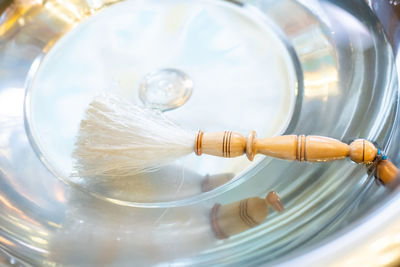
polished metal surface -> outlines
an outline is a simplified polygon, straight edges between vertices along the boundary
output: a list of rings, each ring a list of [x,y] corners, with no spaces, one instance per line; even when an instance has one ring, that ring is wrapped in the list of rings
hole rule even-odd
[[[10,264],[29,264],[42,266],[91,264],[138,265],[210,265],[275,263],[287,266],[357,265],[366,264],[376,266],[395,264],[400,258],[399,249],[400,196],[397,188],[390,190],[377,185],[366,173],[365,168],[346,161],[318,164],[306,164],[264,159],[229,182],[209,192],[184,195],[177,199],[163,199],[155,206],[134,206],[138,196],[145,203],[155,201],[151,192],[160,192],[170,185],[172,181],[154,179],[140,185],[141,190],[137,191],[137,181],[131,180],[112,182],[113,192],[98,184],[94,195],[79,184],[66,183],[54,174],[53,158],[43,153],[35,138],[29,137],[31,118],[26,100],[43,63],[54,48],[90,17],[95,18],[105,11],[135,5],[139,8],[144,2],[139,0],[113,1],[99,0],[95,1],[73,0],[24,1],[19,0],[0,7],[0,154],[0,245],[3,250],[2,257]],[[377,143],[398,166],[400,162],[399,144],[400,140],[397,72],[393,52],[380,24],[365,1],[334,1],[292,0],[273,1],[265,0],[227,1],[206,0],[195,2],[200,7],[217,2],[229,10],[240,9],[265,24],[286,45],[297,80],[293,109],[285,133],[320,134],[349,141],[360,137],[367,138]],[[286,208],[283,214],[271,213],[267,221],[260,226],[224,241],[215,240],[209,224],[209,212],[214,203],[227,203],[253,196],[263,196],[272,189],[278,192]],[[168,194],[180,193],[182,184],[175,168],[168,177],[176,176]],[[185,187],[190,190],[199,186],[200,181],[194,180]],[[174,7],[181,5],[181,0],[162,1]],[[54,98],[42,95],[44,106]],[[103,195],[112,192],[112,199]]]

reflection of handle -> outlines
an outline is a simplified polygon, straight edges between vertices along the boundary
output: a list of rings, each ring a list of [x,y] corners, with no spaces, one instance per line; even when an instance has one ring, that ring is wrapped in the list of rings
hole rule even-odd
[[[278,212],[282,212],[284,208],[280,199],[276,192],[272,191],[263,199],[259,197],[246,198],[236,202],[224,205],[219,204],[215,204],[211,211],[211,225],[215,234],[218,239],[224,239],[254,227],[265,221],[269,213],[269,205]]]

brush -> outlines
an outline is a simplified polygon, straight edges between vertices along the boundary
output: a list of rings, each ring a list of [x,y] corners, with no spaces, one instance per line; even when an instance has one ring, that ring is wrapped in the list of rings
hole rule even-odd
[[[349,145],[335,139],[321,136],[287,135],[258,139],[255,132],[251,132],[247,138],[238,133],[230,131],[207,133],[200,131],[196,133],[181,127],[167,118],[163,113],[134,105],[114,95],[103,95],[95,98],[90,104],[80,125],[73,155],[75,159],[75,176],[86,177],[102,177],[115,178],[134,175],[154,170],[179,158],[194,152],[198,156],[205,154],[227,158],[236,157],[246,154],[247,158],[252,161],[257,153],[286,160],[293,160],[313,162],[321,162],[337,160],[348,157],[356,163],[370,164],[378,161],[383,161],[385,165],[377,165],[376,170],[380,170],[375,176],[385,184],[390,184],[398,176],[399,170],[369,141],[362,139],[357,139]]]

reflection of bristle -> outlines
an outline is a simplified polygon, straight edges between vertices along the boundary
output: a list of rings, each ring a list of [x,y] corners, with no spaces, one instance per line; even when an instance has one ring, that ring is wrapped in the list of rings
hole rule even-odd
[[[82,177],[103,176],[112,177],[129,176],[156,169],[165,164],[193,152],[195,134],[181,128],[169,120],[160,113],[141,108],[114,96],[106,95],[95,98],[86,111],[85,116],[81,123],[73,155],[75,159],[75,167],[76,171],[73,175]]]

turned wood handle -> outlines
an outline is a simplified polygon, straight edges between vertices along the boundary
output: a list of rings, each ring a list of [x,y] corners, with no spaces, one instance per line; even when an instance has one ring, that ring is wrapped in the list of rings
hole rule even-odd
[[[261,139],[257,139],[254,133],[250,135],[249,141],[249,145],[246,149],[246,153],[249,159],[253,160],[254,156],[258,153],[278,158],[289,160],[307,161],[311,162],[326,161],[330,161],[344,158],[349,155],[350,149],[348,145],[331,138],[319,136],[306,136],[302,135],[298,136],[294,135],[281,136]]]
[[[373,144],[365,140],[359,139],[348,145],[338,140],[332,138],[320,136],[289,135],[258,139],[254,130],[247,138],[238,133],[229,131],[212,133],[204,133],[200,131],[196,137],[195,148],[196,155],[206,154],[223,157],[236,157],[246,153],[249,160],[253,160],[255,155],[259,153],[269,156],[282,159],[315,162],[342,159],[348,156],[354,161],[358,163],[368,163],[373,161],[377,155],[377,150]]]
[[[369,141],[362,139],[358,139],[354,141],[349,145],[335,139],[321,136],[289,135],[258,139],[254,130],[252,131],[247,138],[238,133],[229,131],[210,133],[204,133],[200,131],[196,136],[195,147],[195,153],[200,156],[203,153],[227,158],[240,156],[246,154],[249,160],[253,160],[258,153],[277,158],[288,160],[293,160],[315,162],[331,161],[341,159],[348,157],[354,162],[368,164],[376,162],[375,177],[380,180],[386,185],[390,184],[400,178],[400,173],[398,168],[385,157],[378,155],[378,149]]]

